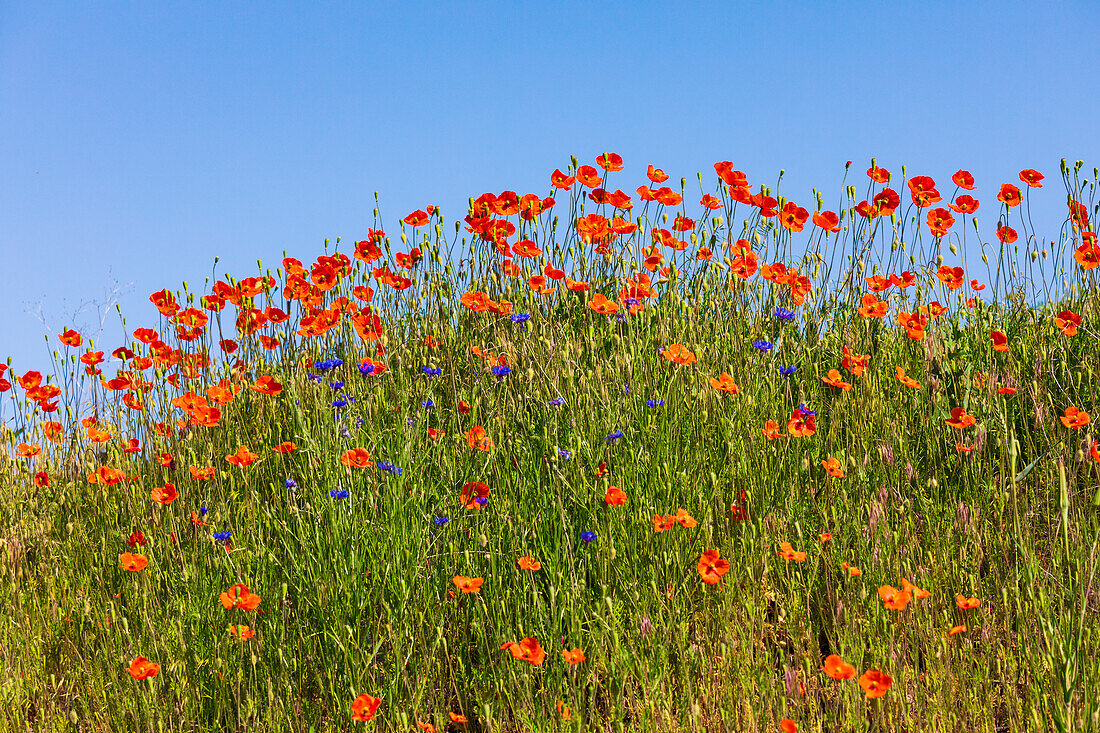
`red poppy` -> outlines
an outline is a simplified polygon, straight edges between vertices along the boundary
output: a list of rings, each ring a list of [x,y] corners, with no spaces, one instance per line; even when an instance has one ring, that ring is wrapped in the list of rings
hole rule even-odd
[[[615,172],[623,170],[623,160],[621,156],[616,153],[605,152],[596,158],[596,163],[604,170],[608,172]]]
[[[939,193],[936,189],[934,180],[930,177],[926,176],[915,176],[906,183],[910,189],[912,201],[919,208],[923,208],[940,201],[941,197]]]
[[[718,549],[709,549],[702,554],[698,563],[698,571],[704,583],[713,585],[719,583],[721,577],[728,573],[730,566],[728,561],[720,558],[720,553]]]
[[[780,542],[780,549],[777,553],[777,555],[787,561],[802,562],[806,560],[807,556],[807,552],[794,550],[792,545],[786,541]]]
[[[895,610],[904,610],[907,604],[913,599],[909,592],[895,588],[889,585],[884,585],[879,587],[878,594],[885,608]]]
[[[1058,313],[1054,320],[1054,324],[1061,334],[1068,337],[1072,337],[1077,335],[1078,329],[1082,322],[1082,318],[1079,314],[1066,310]]]
[[[816,432],[815,413],[804,412],[801,407],[795,407],[787,424],[788,433],[793,437],[810,437]]]
[[[674,343],[660,353],[671,362],[682,365],[689,365],[696,362],[696,358],[695,354],[688,350],[682,345],[678,343]]]
[[[490,493],[490,488],[483,482],[470,481],[466,483],[461,490],[459,500],[461,505],[467,509],[481,509],[485,504],[485,499],[487,499]]]
[[[780,721],[780,729],[782,733],[797,733],[798,729],[797,723],[790,719],[785,718]]]
[[[933,236],[938,237],[944,237],[953,224],[955,220],[948,209],[942,208],[930,209],[926,217],[926,221]]]
[[[1011,184],[1005,183],[1001,185],[997,198],[1000,201],[1004,203],[1009,207],[1014,207],[1020,204],[1022,199],[1020,189]]]
[[[367,468],[373,465],[369,453],[366,448],[360,447],[347,450],[343,453],[340,460],[343,465],[352,468],[358,468],[360,469]]]
[[[576,648],[569,650],[562,650],[562,658],[570,665],[575,665],[585,661],[586,657],[582,649]]]
[[[968,170],[958,170],[952,177],[952,181],[961,188],[968,190],[973,190],[975,187],[975,182],[973,177]]]
[[[507,642],[500,647],[503,650],[508,650],[511,655],[516,659],[527,661],[534,666],[538,666],[542,664],[545,659],[545,652],[541,647],[537,639],[532,637],[527,637],[518,642]]]
[[[429,220],[429,216],[425,211],[418,209],[405,217],[402,221],[406,224],[414,227],[418,227],[427,224]]]
[[[718,379],[710,378],[709,381],[712,387],[717,390],[726,392],[732,395],[736,395],[740,393],[740,389],[733,379],[728,373],[722,372]]]
[[[135,572],[143,570],[148,564],[147,558],[141,554],[125,552],[119,556],[120,567],[125,570]]]
[[[950,267],[946,265],[942,265],[937,272],[937,278],[952,290],[960,288],[965,282],[965,274],[962,267]]]
[[[1065,409],[1064,415],[1060,417],[1061,422],[1066,428],[1077,429],[1087,426],[1091,421],[1089,413],[1081,410],[1073,405]]]
[[[273,452],[286,454],[298,450],[298,446],[292,442],[284,442],[272,447]]]
[[[968,610],[978,608],[981,604],[980,598],[972,597],[967,597],[959,593],[956,597],[956,604],[959,609],[964,610]]]
[[[859,683],[865,694],[868,699],[883,697],[892,684],[892,677],[879,670],[870,670],[862,675],[859,679]]]
[[[839,225],[839,216],[834,212],[826,210],[827,211],[814,212],[812,216],[812,221],[814,225],[830,233],[838,233],[841,229]]]
[[[599,186],[601,182],[601,178],[597,170],[591,166],[586,165],[580,167],[577,171],[576,180],[584,186],[594,189]]]
[[[921,387],[920,383],[905,374],[904,368],[897,366],[895,368],[895,379],[911,389],[920,389]]]
[[[1026,183],[1029,187],[1040,188],[1042,187],[1042,181],[1045,177],[1040,173],[1033,169],[1024,169],[1019,172],[1019,176],[1020,180]]]
[[[82,335],[73,329],[68,329],[58,336],[63,344],[72,347],[77,347],[81,345],[82,341]]]
[[[260,393],[272,396],[276,396],[282,392],[283,386],[270,375],[263,375],[257,379],[255,383],[249,386],[253,390]]]
[[[170,483],[166,483],[163,487],[156,487],[151,490],[151,498],[155,501],[164,505],[170,505],[178,496],[178,491],[174,484]]]
[[[352,715],[350,719],[361,722],[369,722],[374,718],[381,703],[382,699],[363,693],[358,696],[352,703]]]
[[[228,610],[235,608],[248,611],[256,609],[261,601],[259,596],[251,592],[247,586],[243,584],[235,584],[229,588],[226,592],[221,593],[219,599],[224,608]]]
[[[494,442],[487,435],[485,428],[479,425],[476,425],[465,434],[468,445],[474,449],[486,452],[490,452],[495,446]]]
[[[150,661],[144,657],[140,656],[134,659],[127,670],[132,677],[137,680],[145,680],[157,676],[160,669],[160,665]]]
[[[837,389],[844,391],[850,391],[852,388],[852,384],[844,381],[838,369],[831,369],[826,377],[822,377],[822,381],[826,384]]]
[[[610,486],[605,493],[604,502],[610,506],[621,506],[625,504],[627,500],[626,494],[618,486]]]
[[[472,593],[479,593],[481,589],[484,579],[480,577],[473,578],[462,576],[455,576],[452,580],[453,584],[463,593],[467,594]]]
[[[257,454],[251,452],[248,446],[242,445],[238,447],[236,453],[225,457],[226,461],[233,465],[240,467],[247,467],[258,458]]]
[[[973,425],[977,422],[974,416],[966,413],[963,407],[956,407],[951,410],[950,417],[943,420],[950,426],[957,429],[964,429]]]
[[[878,183],[887,183],[891,177],[891,173],[886,169],[876,166],[871,166],[866,172],[869,178]]]
[[[996,231],[998,240],[1007,244],[1012,244],[1017,240],[1018,235],[1015,229],[1006,225],[1001,225]]]
[[[846,663],[839,655],[833,654],[825,658],[822,668],[828,676],[836,680],[854,679],[856,670],[853,665]]]
[[[857,377],[862,376],[869,363],[869,355],[854,354],[850,352],[847,346],[843,346],[843,351],[844,357],[841,366]]]
[[[821,462],[823,466],[829,474],[835,478],[844,478],[846,474],[842,467],[842,465],[838,459],[834,457],[829,457],[828,459]]]
[[[990,335],[993,350],[1001,352],[1008,352],[1009,349],[1007,336],[1003,332],[997,331],[992,331]]]
[[[524,556],[517,559],[517,564],[520,569],[534,571],[540,570],[542,566],[541,563],[530,556]]]
[[[954,626],[948,631],[948,636],[953,636],[967,631],[967,627],[964,623],[964,625],[960,625]]]

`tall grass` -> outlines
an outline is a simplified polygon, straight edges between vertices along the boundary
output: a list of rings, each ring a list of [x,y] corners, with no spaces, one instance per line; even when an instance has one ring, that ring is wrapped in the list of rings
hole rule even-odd
[[[352,729],[353,701],[363,693],[383,700],[369,726],[415,731],[417,721],[440,730],[777,730],[783,718],[804,730],[1094,730],[1100,727],[1096,560],[1100,466],[1091,425],[1065,427],[1066,408],[1097,408],[1097,298],[1087,219],[1068,220],[1055,244],[1041,244],[1026,213],[1031,196],[1056,194],[1024,186],[1021,205],[982,204],[1020,232],[1018,243],[988,243],[964,214],[942,238],[928,231],[927,210],[912,203],[905,182],[893,177],[903,202],[890,216],[862,217],[853,184],[837,204],[839,232],[783,224],[783,198],[747,203],[731,167],[718,165],[714,211],[669,196],[616,210],[579,182],[552,191],[559,200],[527,221],[505,194],[472,200],[468,222],[451,226],[435,209],[392,240],[379,236],[379,259],[341,257],[339,240],[310,268],[287,257],[277,271],[203,290],[154,293],[156,338],[126,345],[146,367],[123,354],[87,368],[78,358],[101,345],[60,346],[48,371],[63,390],[52,398],[24,370],[11,370],[0,499],[3,593],[11,610],[0,615],[0,716],[8,730],[331,731]],[[869,699],[856,679],[834,680],[821,669],[831,654],[893,678],[884,696]],[[891,306],[885,319],[858,314],[872,277],[911,271],[915,284],[877,292]],[[549,265],[590,286],[541,294],[527,281]],[[1094,182],[1062,163],[1067,195],[1095,216]],[[904,579],[932,595],[886,609],[879,591]],[[580,218],[594,213],[638,225],[604,241]],[[225,609],[219,597],[240,582],[261,598],[255,610]],[[699,558],[713,548],[730,564],[719,584],[702,583]],[[800,405],[816,413],[816,432],[793,438],[786,423]],[[760,266],[780,262],[806,276],[806,284],[770,268],[739,278],[750,249]],[[536,638],[547,657],[535,666],[501,647]],[[504,264],[500,251],[527,238],[545,253]],[[290,316],[253,330],[247,313],[272,307]],[[916,337],[896,320],[923,307],[928,327]],[[160,665],[157,675],[139,681],[127,671],[138,656]],[[370,467],[347,467],[341,457],[356,447],[369,453]],[[653,296],[621,290],[639,272],[648,276]],[[471,481],[488,486],[487,501],[459,500]],[[960,288],[939,276],[941,265],[965,267]],[[142,571],[119,568],[124,551],[149,559]],[[484,578],[479,593],[462,593],[454,577]],[[846,351],[870,357],[865,371],[842,365]],[[950,427],[953,407],[977,418],[972,427]],[[611,316],[593,311],[596,291],[618,306]],[[739,386],[736,395],[711,386],[723,371]],[[159,504],[150,493],[171,483],[179,498]],[[227,462],[243,445],[257,457],[247,466]],[[673,363],[674,343],[695,354],[695,363]],[[254,389],[266,375],[282,386],[276,395]],[[623,506],[604,501],[612,485],[628,496]],[[659,533],[655,517],[688,513]],[[186,319],[191,306],[210,316],[204,327]],[[594,169],[609,191],[622,174]],[[993,350],[992,330],[1007,336],[1008,352]],[[493,220],[510,222],[516,232],[494,236]],[[668,229],[667,246],[653,245],[653,228]],[[582,649],[585,661],[570,665],[561,652]],[[195,479],[189,467],[216,469],[209,480]],[[898,366],[921,387],[905,387],[895,376]],[[482,426],[492,449],[466,436]],[[247,640],[227,628],[244,624],[256,632]],[[1082,316],[1071,337],[1064,310]],[[541,562],[538,571],[519,568],[521,556]],[[784,559],[783,541],[806,558]],[[677,214],[697,219],[671,232]],[[886,186],[870,181],[867,202]],[[126,543],[140,529],[148,543]]]

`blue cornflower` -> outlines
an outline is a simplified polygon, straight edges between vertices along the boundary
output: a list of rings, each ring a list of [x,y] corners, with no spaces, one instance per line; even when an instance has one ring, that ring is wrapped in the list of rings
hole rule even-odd
[[[640,300],[633,298],[628,298],[623,301],[625,305],[629,308],[636,307],[640,305]]]
[[[348,403],[348,401],[343,399],[340,399],[332,401],[331,406],[337,408],[341,408],[345,407]]]
[[[343,365],[343,360],[338,358],[331,359],[315,362],[314,367],[315,368],[321,371],[327,371]]]
[[[563,449],[558,449],[559,455],[566,460],[570,460],[572,458],[572,454],[570,451]]]
[[[486,506],[490,498],[487,496],[478,496],[475,501],[482,506]]]
[[[811,410],[803,404],[799,404],[799,408],[802,413],[807,416],[816,415],[816,411]]]
[[[796,371],[797,367],[795,366],[780,366],[779,369],[779,374],[782,376],[788,376],[792,374]]]
[[[200,517],[205,517],[209,510],[205,507],[200,507],[199,512]]]
[[[433,522],[438,526],[442,526],[450,521],[448,517],[434,517]]]
[[[773,344],[765,340],[756,340],[751,345],[762,353],[765,353],[769,351],[773,348]]]
[[[788,322],[794,319],[795,315],[794,312],[788,310],[780,307],[777,307],[774,314],[776,318],[785,322]]]
[[[434,407],[434,403],[431,399],[427,399],[429,400],[426,400],[421,403],[421,407],[426,408],[430,408]]]
[[[511,322],[516,323],[525,323],[530,320],[531,316],[527,313],[521,313],[519,314],[515,314],[510,317]]]
[[[217,532],[213,533],[213,539],[220,541],[225,541],[230,539],[233,534],[229,531],[224,531],[222,532]]]
[[[548,401],[548,405],[558,407],[565,406],[565,400],[561,398],[558,398],[553,400]]]
[[[335,499],[340,500],[345,499],[349,497],[349,491],[342,489],[338,490],[334,489],[330,491],[330,496]]]
[[[380,461],[376,464],[378,469],[391,475],[400,475],[403,473],[403,469],[396,467],[394,464],[387,461]]]
[[[606,436],[606,441],[613,443],[616,441],[624,437],[624,433],[621,431],[617,431]]]
[[[372,375],[375,371],[375,364],[358,364],[357,366],[360,373],[364,376]]]
[[[631,393],[629,386],[625,385],[624,384],[623,391],[623,395],[630,395]]]
[[[597,536],[595,532],[591,531],[585,531],[579,536],[582,540],[589,543],[595,540]]]
[[[322,375],[318,374],[309,374],[308,376],[309,380],[315,383],[320,384],[323,379]]]
[[[443,371],[439,368],[433,368],[429,366],[423,366],[422,370],[429,378],[440,375]]]
[[[490,369],[492,373],[499,378],[502,378],[508,374],[512,371],[511,367],[501,365],[503,366],[495,366]]]
[[[287,478],[285,482],[285,487],[292,490],[297,488],[297,485],[293,478]],[[205,508],[202,512],[205,513]]]
[[[651,399],[646,401],[647,408],[655,409],[661,407],[665,406],[665,400],[655,400]]]
[[[342,380],[341,382],[329,382],[329,386],[335,390],[343,389],[345,384]]]

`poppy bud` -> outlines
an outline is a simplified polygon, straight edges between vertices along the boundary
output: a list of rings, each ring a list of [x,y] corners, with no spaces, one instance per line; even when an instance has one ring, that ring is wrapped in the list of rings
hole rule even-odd
[[[937,254],[937,258],[936,259],[937,265],[942,265],[943,263],[943,259],[942,254]]]
[[[483,533],[479,536],[479,541],[482,547],[483,547],[487,546],[488,542],[488,540],[487,536]]]
[[[950,250],[953,255],[957,255],[958,253],[956,245],[953,242],[949,247]]]
[[[1032,250],[1030,254],[1031,261],[1034,262],[1038,259],[1039,254],[1037,250]]]
[[[983,262],[988,265],[990,263],[989,262],[987,254],[983,252],[982,257]]]

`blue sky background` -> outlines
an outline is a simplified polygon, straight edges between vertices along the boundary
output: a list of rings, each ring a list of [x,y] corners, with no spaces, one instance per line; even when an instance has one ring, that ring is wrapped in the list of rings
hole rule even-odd
[[[978,179],[983,231],[992,232],[995,189],[1024,168],[1037,168],[1048,178],[1032,209],[1039,232],[1055,236],[1066,209],[1057,164],[1062,157],[1100,166],[1099,9],[1095,2],[751,3],[258,3],[85,3],[9,2],[0,6],[0,359],[13,356],[17,372],[50,367],[43,336],[73,326],[93,336],[100,326],[96,307],[112,299],[101,347],[109,351],[122,342],[114,302],[121,302],[130,330],[157,320],[147,295],[185,280],[199,288],[219,255],[218,275],[255,275],[257,258],[274,269],[285,251],[307,262],[322,252],[322,239],[341,236],[348,245],[366,235],[376,190],[381,192],[386,229],[396,234],[398,218],[432,202],[452,221],[464,216],[467,198],[488,191],[549,192],[549,174],[575,155],[589,164],[603,150],[621,153],[627,166],[615,185],[632,192],[650,162],[692,182],[698,170],[713,179],[713,162],[730,159],[756,184],[772,182],[785,169],[782,192],[810,209],[814,185],[836,206],[845,160],[852,160],[858,186],[872,155],[893,172],[932,175],[946,197],[954,170],[968,168]]]

